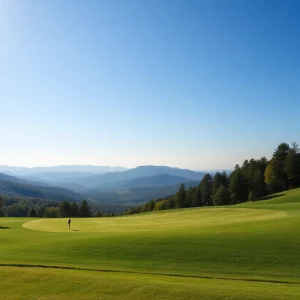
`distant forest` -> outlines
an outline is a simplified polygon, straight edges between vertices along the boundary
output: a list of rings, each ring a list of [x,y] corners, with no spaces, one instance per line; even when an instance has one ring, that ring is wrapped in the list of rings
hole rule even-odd
[[[245,160],[242,165],[236,165],[233,172],[229,175],[225,172],[217,172],[213,177],[209,174],[205,175],[198,186],[187,188],[182,184],[176,194],[163,198],[159,198],[129,209],[125,211],[125,214],[133,214],[152,211],[207,206],[214,206],[231,205],[245,202],[262,200],[267,195],[286,190],[300,187],[300,151],[297,142],[290,145],[286,143],[281,143],[274,152],[270,161],[266,158]]]
[[[93,208],[90,207],[88,201],[84,200],[81,203],[64,201],[61,202],[34,198],[30,199],[27,198],[3,197],[0,196],[0,216],[13,217],[37,217],[41,218],[74,217],[90,217],[111,216],[114,214],[110,213],[103,214]]]

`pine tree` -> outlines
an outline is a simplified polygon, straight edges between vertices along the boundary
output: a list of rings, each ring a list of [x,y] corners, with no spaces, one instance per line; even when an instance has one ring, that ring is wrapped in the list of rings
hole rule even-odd
[[[259,198],[264,196],[265,194],[265,189],[264,176],[260,169],[258,168],[257,168],[252,175],[250,179],[251,183],[249,196],[249,200],[252,201]]]
[[[71,215],[70,203],[66,201],[64,201],[59,204],[59,215],[61,218],[70,217]]]
[[[193,200],[192,205],[193,207],[197,207],[201,206],[202,201],[201,190],[201,186],[200,184],[196,187],[195,196]]]
[[[76,202],[72,202],[70,206],[70,216],[73,217],[78,217],[80,216],[78,204]]]
[[[289,145],[285,143],[281,143],[277,148],[274,153],[272,159],[272,165],[271,163],[273,173],[274,173],[276,181],[276,185],[282,190],[286,190],[288,187],[288,179],[287,175],[285,171],[285,162],[290,149]]]
[[[210,174],[206,174],[203,178],[200,184],[201,188],[201,205],[206,206],[204,205],[210,206],[212,205],[211,196],[212,196],[212,192],[213,180],[211,175]]]
[[[228,189],[222,184],[218,187],[218,188],[213,198],[213,201],[214,205],[220,206],[221,205],[228,205],[230,198],[230,194]]]
[[[193,206],[196,190],[196,188],[195,187],[191,187],[187,190],[186,195],[186,199],[184,205],[184,207],[191,207]]]
[[[237,168],[231,175],[230,178],[230,182],[229,189],[230,193],[231,201],[232,204],[236,204],[240,203],[245,202],[248,198],[249,191],[246,177],[243,173],[241,168]]]
[[[32,209],[29,211],[29,217],[37,217],[37,213],[35,209],[34,208],[30,208]]]
[[[219,187],[223,184],[223,177],[221,173],[219,172],[218,172],[214,175],[213,180],[212,191],[212,195],[214,196]]]
[[[289,185],[290,188],[294,188],[299,186],[300,182],[300,157],[298,145],[295,143],[293,143],[291,148],[288,153],[286,158],[285,163],[284,169],[286,173]]]
[[[80,216],[85,218],[90,217],[91,217],[92,213],[91,215],[91,211],[90,206],[89,206],[87,201],[85,200],[83,200],[80,207]]]
[[[37,217],[43,218],[45,216],[46,208],[45,206],[40,206],[37,210]]]
[[[176,200],[175,200],[176,202],[175,207],[178,208],[183,208],[185,204],[186,200],[186,189],[184,184],[181,184],[181,185],[176,195]]]
[[[99,209],[98,208],[96,215],[96,217],[103,217],[103,215]]]
[[[4,200],[2,196],[0,194],[0,217],[3,217],[4,215],[3,207],[4,205]]]
[[[226,187],[228,188],[229,184],[229,179],[227,174],[224,170],[221,175],[222,177],[222,184]]]

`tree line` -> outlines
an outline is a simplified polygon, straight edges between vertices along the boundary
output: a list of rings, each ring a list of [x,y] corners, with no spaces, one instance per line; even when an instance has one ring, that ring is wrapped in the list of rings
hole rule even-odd
[[[93,214],[90,206],[87,200],[83,200],[81,203],[64,201],[61,202],[41,199],[32,198],[13,198],[0,196],[0,216],[13,217],[38,217],[42,218],[73,217],[86,217],[99,216],[101,215],[99,211]]]
[[[248,201],[255,201],[263,199],[267,195],[286,190],[300,187],[300,152],[298,144],[294,143],[290,145],[286,143],[281,143],[275,150],[270,160],[264,157],[257,159],[246,160],[240,165],[236,165],[233,171],[229,175],[225,172],[218,172],[213,176],[206,174],[197,186],[186,189],[185,185],[181,184],[180,188],[176,194],[165,197],[152,200],[142,205],[136,206],[126,210],[124,214],[131,214],[159,210],[194,207],[231,205],[241,203]]]

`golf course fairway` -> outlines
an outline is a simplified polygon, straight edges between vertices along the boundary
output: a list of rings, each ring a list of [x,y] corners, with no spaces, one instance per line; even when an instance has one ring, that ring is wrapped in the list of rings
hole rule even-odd
[[[267,200],[226,207],[202,208],[162,211],[122,217],[79,219],[73,218],[70,231],[66,219],[0,218],[0,299],[209,299],[285,299],[300,299],[300,188],[269,197],[271,198]]]

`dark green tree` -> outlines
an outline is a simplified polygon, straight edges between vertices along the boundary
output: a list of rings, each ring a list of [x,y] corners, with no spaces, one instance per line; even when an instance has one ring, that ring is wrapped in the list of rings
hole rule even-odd
[[[2,196],[0,194],[0,217],[3,217],[4,215],[3,206],[4,208],[4,200]]]
[[[172,196],[168,196],[167,199],[168,203],[168,207],[171,209],[174,209],[176,206],[176,195],[170,195]]]
[[[228,205],[228,204],[230,200],[230,194],[228,188],[226,188],[222,183],[218,188],[216,192],[213,197],[213,201],[214,205],[220,206],[221,205]]]
[[[222,178],[222,184],[226,187],[228,188],[229,186],[229,179],[227,174],[224,170],[221,174]]]
[[[264,176],[262,172],[259,168],[257,168],[252,175],[250,179],[251,184],[250,185],[249,200],[252,201],[259,198],[263,197],[265,194],[266,186],[265,188]]]
[[[96,217],[103,217],[103,213],[100,213],[102,212],[98,209],[96,213]]]
[[[194,187],[190,187],[186,192],[186,199],[184,205],[184,207],[192,207],[194,202],[195,202],[194,200],[196,192],[196,188]]]
[[[45,216],[46,208],[45,206],[40,206],[37,210],[37,217],[43,218]]]
[[[247,201],[249,192],[248,186],[247,179],[243,172],[241,168],[236,168],[232,173],[230,177],[230,182],[229,189],[230,193],[231,201],[232,204],[236,204],[241,203]]]
[[[289,188],[292,188],[299,187],[300,183],[300,157],[298,144],[294,143],[293,143],[291,148],[288,152],[285,162],[284,170],[285,170],[287,177]]]
[[[181,184],[181,185],[176,195],[176,203],[175,207],[178,208],[183,208],[186,202],[186,189],[184,184]]]
[[[221,173],[219,172],[218,172],[214,175],[213,179],[212,192],[212,196],[214,196],[219,187],[223,184],[223,177]]]
[[[272,164],[271,164],[276,181],[276,184],[280,190],[285,190],[288,188],[288,177],[285,171],[285,162],[290,149],[289,145],[285,143],[281,143],[277,148],[274,153],[272,157]]]
[[[212,176],[210,174],[206,174],[203,178],[200,184],[201,188],[201,205],[204,206],[211,206],[212,204],[212,200],[211,198],[212,194],[213,180]]]
[[[37,213],[35,209],[33,208],[31,208],[29,212],[29,217],[37,217]]]
[[[146,211],[153,211],[155,206],[155,204],[154,200],[151,200],[149,203],[148,210]]]
[[[201,206],[202,202],[201,187],[200,183],[196,188],[195,194],[192,204],[193,207],[197,207]]]
[[[80,216],[78,204],[75,201],[71,203],[70,206],[70,216],[73,217],[78,217]]]
[[[83,200],[80,206],[80,216],[85,218],[90,217],[91,217],[92,213],[91,215],[91,210],[89,205],[87,201],[85,200]]]
[[[64,201],[59,204],[59,217],[63,218],[68,217],[72,216],[71,215],[70,203],[66,201]]]

